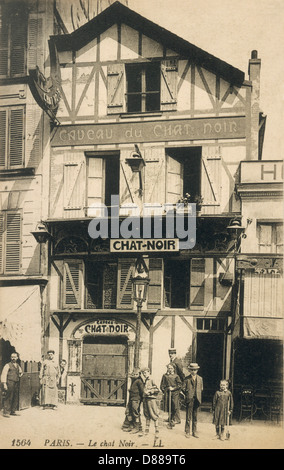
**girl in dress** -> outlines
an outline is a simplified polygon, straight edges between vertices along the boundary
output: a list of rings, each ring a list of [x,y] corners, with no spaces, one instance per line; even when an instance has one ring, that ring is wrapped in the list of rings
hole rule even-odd
[[[233,410],[233,402],[232,393],[228,389],[228,384],[227,380],[220,380],[220,390],[216,391],[213,400],[213,423],[216,427],[216,434],[219,439],[224,441],[224,434],[225,426],[229,425],[229,420]],[[227,433],[226,439],[229,439],[229,433]]]

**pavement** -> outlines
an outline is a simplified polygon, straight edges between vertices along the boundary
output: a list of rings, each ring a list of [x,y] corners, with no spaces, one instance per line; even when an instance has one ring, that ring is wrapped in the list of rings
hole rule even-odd
[[[140,436],[120,430],[124,419],[125,408],[116,406],[65,405],[61,403],[56,410],[48,409],[44,410],[39,406],[21,410],[18,416],[12,416],[8,419],[0,415],[0,449],[90,449],[103,451],[111,453],[114,448],[123,451],[138,449],[154,449],[158,450],[173,449],[284,449],[284,430],[283,423],[279,424],[274,422],[258,420],[235,422],[230,427],[230,439],[222,441],[215,438],[215,427],[212,423],[212,416],[209,412],[199,411],[198,424],[199,439],[192,437],[186,439],[184,431],[185,412],[181,411],[181,424],[177,425],[172,429],[168,429],[166,419],[167,415],[161,411],[159,421],[159,436],[155,439],[153,422],[151,423],[149,435]],[[145,421],[143,417],[142,422],[145,427]]]

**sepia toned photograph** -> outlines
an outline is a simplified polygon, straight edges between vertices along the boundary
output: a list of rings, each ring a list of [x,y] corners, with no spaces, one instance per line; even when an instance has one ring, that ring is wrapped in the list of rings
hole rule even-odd
[[[190,450],[284,449],[283,406],[283,218],[284,18],[284,2],[279,0],[0,0],[0,445],[0,449],[93,449],[99,465],[187,465]]]

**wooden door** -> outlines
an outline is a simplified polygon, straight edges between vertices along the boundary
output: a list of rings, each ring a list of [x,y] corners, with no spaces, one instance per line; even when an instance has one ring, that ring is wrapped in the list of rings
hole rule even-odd
[[[40,392],[39,371],[39,363],[32,361],[27,361],[25,362],[21,362],[21,366],[23,371],[23,375],[20,380],[19,399],[19,410],[23,409],[28,408],[35,404],[36,404],[36,397],[38,397]]]
[[[123,338],[109,338],[99,337],[93,338],[87,338],[83,345],[82,369],[81,380],[81,400],[83,403],[96,404],[105,404],[126,405],[127,381],[127,364],[128,360],[127,341]]]

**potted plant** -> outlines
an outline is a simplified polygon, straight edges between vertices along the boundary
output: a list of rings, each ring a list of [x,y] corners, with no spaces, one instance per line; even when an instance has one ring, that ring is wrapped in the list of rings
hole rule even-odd
[[[193,199],[193,201],[196,205],[196,215],[200,215],[201,211],[202,204],[204,199],[203,198],[201,195],[196,195]]]

